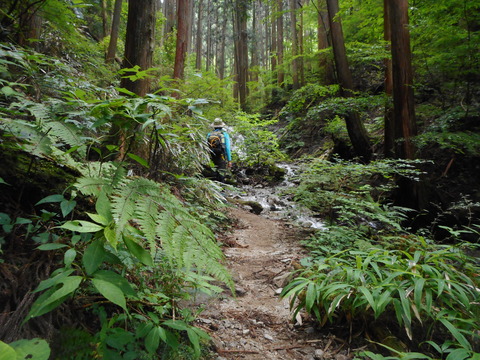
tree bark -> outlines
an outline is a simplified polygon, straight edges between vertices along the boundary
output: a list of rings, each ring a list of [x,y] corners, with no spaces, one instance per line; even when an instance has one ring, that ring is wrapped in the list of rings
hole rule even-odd
[[[177,32],[176,51],[174,68],[173,77],[175,79],[183,79],[184,77],[185,62],[188,49],[189,37],[189,33],[188,29],[191,16],[190,15],[191,6],[190,2],[193,0],[177,0]]]
[[[203,14],[203,0],[199,0],[198,6],[196,35],[196,69],[201,71],[202,67],[202,42],[203,44],[202,34],[203,22],[202,24]]]
[[[113,63],[116,56],[116,51],[120,21],[122,6],[122,0],[115,0],[113,16],[109,44],[106,57],[106,63]]]
[[[299,75],[299,61],[298,57],[299,53],[298,34],[297,23],[297,18],[296,14],[297,8],[297,0],[290,0],[291,31],[292,51],[292,77],[293,89],[295,90],[300,88]]]
[[[278,59],[277,38],[277,20],[274,15],[273,17],[272,15],[271,37],[270,54],[270,58],[271,70],[273,74],[276,74],[277,70]],[[273,9],[273,13],[277,13],[277,9],[275,9],[275,5],[272,5]]]
[[[284,27],[283,20],[283,0],[277,0],[277,10],[279,14],[277,18],[277,63],[278,70],[277,75],[277,82],[279,86],[283,87],[284,85],[285,75],[283,66],[284,52],[284,38],[283,25]]]
[[[259,79],[258,74],[259,68],[258,70],[259,64],[259,54],[260,34],[261,36],[260,30],[258,27],[258,20],[257,20],[259,9],[259,4],[254,0],[253,3],[252,22],[253,36],[251,48],[251,56],[250,77],[250,81],[258,82]]]
[[[107,2],[106,0],[102,0],[101,3],[101,8],[102,26],[102,30],[101,39],[105,38],[107,36],[108,30],[107,11]]]
[[[125,46],[125,53],[122,68],[132,68],[137,66],[142,70],[146,70],[152,67],[152,62],[154,46],[156,14],[156,0],[138,0],[134,1],[129,1],[128,8],[127,30]],[[150,79],[146,78],[133,81],[125,77],[121,80],[121,86],[134,93],[140,96],[146,95],[150,89]],[[134,75],[135,73],[130,72],[125,75]]]
[[[246,0],[236,0],[235,5],[235,27],[236,31],[234,31],[235,37],[235,57],[238,92],[239,103],[242,110],[246,111],[247,84],[248,66],[247,26],[247,4]]]
[[[224,3],[224,10],[223,12],[224,16],[222,26],[221,35],[220,46],[219,57],[217,65],[217,69],[218,75],[220,79],[224,79],[225,75],[225,53],[226,43],[227,21],[227,14],[226,3]]]
[[[341,88],[342,96],[347,97],[353,96],[353,79],[350,71],[346,54],[343,32],[340,20],[336,18],[339,9],[338,0],[327,0],[327,4],[334,56],[338,80]],[[353,147],[357,155],[361,157],[365,161],[369,161],[371,157],[372,152],[367,132],[357,112],[351,111],[346,117],[346,127]]]
[[[395,128],[393,108],[392,104],[393,86],[392,63],[391,57],[387,57],[384,61],[385,71],[385,82],[384,80],[386,97],[384,121],[384,156],[390,158],[395,156]],[[390,18],[390,14],[388,0],[384,0],[384,39],[386,42],[388,52],[391,52],[391,39]]]
[[[299,14],[300,17],[298,33],[297,32],[298,38],[298,55],[299,55],[298,59],[299,81],[299,87],[303,87],[305,83],[304,66],[304,39],[304,15],[302,10]],[[298,0],[298,8],[301,10],[303,6],[302,0]]]
[[[212,13],[212,4],[211,0],[207,0],[207,24],[206,45],[206,58],[205,56],[206,70],[207,72],[210,71],[212,60]]]
[[[397,158],[413,159],[415,155],[415,150],[411,138],[417,134],[415,118],[413,80],[413,74],[411,60],[410,37],[408,27],[409,22],[408,15],[408,0],[387,0],[388,8],[390,19],[392,62],[393,88],[394,112],[394,131],[395,151]]]
[[[328,39],[328,34],[330,29],[328,19],[328,14],[326,10],[326,5],[325,0],[318,0],[317,7],[318,16],[317,17],[317,48],[320,53],[319,56],[319,71],[321,75],[322,83],[326,85],[333,84],[334,82],[334,70],[333,65],[329,56],[326,51],[330,45]]]

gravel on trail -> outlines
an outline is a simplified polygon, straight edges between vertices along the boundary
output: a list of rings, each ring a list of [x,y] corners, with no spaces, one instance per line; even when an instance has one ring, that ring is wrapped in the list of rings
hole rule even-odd
[[[232,208],[230,212],[231,217],[237,220],[237,226],[223,241],[230,246],[224,248],[228,269],[232,272],[236,288],[236,297],[226,291],[215,297],[198,297],[195,304],[205,308],[195,324],[207,331],[213,339],[214,354],[212,359],[219,360],[233,359],[300,360],[330,359],[341,360],[349,359],[344,348],[346,344],[340,339],[332,335],[319,332],[311,321],[304,319],[299,315],[296,319],[292,319],[288,299],[281,299],[279,295],[293,269],[306,254],[300,243],[305,234],[303,230],[280,220],[268,219],[240,208]]]

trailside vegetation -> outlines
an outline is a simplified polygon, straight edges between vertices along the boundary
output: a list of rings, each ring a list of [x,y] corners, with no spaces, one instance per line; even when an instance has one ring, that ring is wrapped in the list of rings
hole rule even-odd
[[[205,178],[210,163],[205,137],[213,119],[220,116],[230,127],[234,143],[232,185],[243,172],[274,183],[282,174],[274,163],[291,160],[303,165],[290,195],[324,220],[328,228],[303,241],[310,252],[281,294],[290,299],[293,314],[308,314],[320,328],[338,331],[350,346],[361,338],[355,357],[369,359],[480,359],[479,271],[480,159],[480,4],[473,0],[428,0],[242,1],[182,1],[177,9],[173,1],[127,1],[6,0],[0,11],[0,304],[0,356],[37,359],[184,359],[207,357],[209,335],[192,322],[198,315],[181,304],[200,294],[235,290],[216,233],[228,226],[222,185]]]

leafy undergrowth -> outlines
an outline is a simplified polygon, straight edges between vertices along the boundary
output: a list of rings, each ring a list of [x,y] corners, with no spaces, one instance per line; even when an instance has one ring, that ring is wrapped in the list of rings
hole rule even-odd
[[[480,268],[477,258],[467,255],[477,248],[480,235],[480,226],[472,219],[470,226],[462,229],[446,229],[453,235],[469,235],[475,242],[456,241],[450,244],[440,244],[433,241],[431,234],[425,228],[415,232],[405,227],[406,214],[413,210],[394,206],[388,203],[388,194],[395,189],[396,179],[401,176],[415,180],[421,175],[416,169],[418,164],[400,161],[380,161],[365,165],[339,161],[331,162],[315,160],[302,175],[300,184],[295,194],[298,200],[329,219],[328,229],[320,232],[305,242],[311,256],[303,260],[303,267],[295,273],[292,281],[283,289],[282,296],[290,298],[294,315],[303,310],[315,317],[320,327],[349,327],[351,336],[362,334],[370,343],[369,350],[358,354],[358,358],[375,359],[419,359],[478,359],[480,348]]]
[[[32,52],[1,45],[0,69],[7,75],[0,83],[1,142],[0,171],[1,202],[0,213],[0,303],[5,304],[0,317],[0,353],[23,355],[33,359],[113,359],[198,358],[207,348],[209,337],[203,330],[192,325],[196,315],[179,307],[179,302],[198,292],[212,293],[234,289],[231,276],[224,266],[223,254],[213,232],[227,217],[217,209],[223,198],[217,185],[197,175],[208,157],[203,144],[203,119],[199,106],[209,104],[205,99],[177,99],[153,94],[144,98],[122,95],[122,90],[106,90],[98,88],[69,67]],[[43,99],[32,98],[32,93],[43,89]],[[14,82],[17,78],[28,79],[23,83]]]

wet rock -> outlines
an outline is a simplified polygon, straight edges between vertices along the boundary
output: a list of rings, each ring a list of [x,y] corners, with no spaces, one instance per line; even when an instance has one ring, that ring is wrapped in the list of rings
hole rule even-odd
[[[244,289],[244,288],[237,286],[235,289],[235,291],[236,295],[242,297],[240,296],[245,296],[247,294],[247,290]]]
[[[320,349],[316,349],[314,354],[314,358],[317,360],[323,360],[325,355],[325,354],[324,350]]]
[[[264,335],[265,340],[266,339],[272,341],[275,339],[270,335],[266,333]]]

